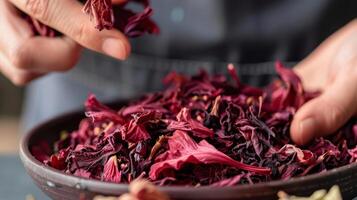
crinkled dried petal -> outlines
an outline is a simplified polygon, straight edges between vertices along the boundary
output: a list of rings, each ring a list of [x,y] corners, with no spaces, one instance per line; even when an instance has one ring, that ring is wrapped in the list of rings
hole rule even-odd
[[[83,8],[83,12],[90,16],[90,19],[95,21],[96,27],[100,31],[104,29],[112,29],[114,25],[114,17],[112,5],[112,0],[87,0]]]
[[[110,157],[104,166],[103,175],[103,180],[109,182],[120,183],[121,181],[121,177],[122,175],[120,170],[119,169],[118,163],[117,156],[116,157],[115,155]]]
[[[206,127],[201,123],[196,120],[192,119],[191,114],[189,109],[185,108],[184,108],[176,115],[177,121],[174,120],[170,121],[167,128],[170,130],[174,130],[191,131],[195,136],[203,138],[212,137],[214,133],[212,130]]]
[[[260,167],[247,165],[232,159],[230,157],[219,151],[213,146],[207,142],[208,141],[203,140],[197,144],[186,133],[182,131],[175,131],[172,137],[168,140],[169,146],[169,154],[166,160],[156,163],[151,166],[150,173],[150,178],[155,181],[159,176],[161,172],[167,169],[171,169],[178,170],[185,164],[189,163],[198,164],[200,163],[205,164],[213,164],[213,163],[226,165],[253,172],[260,174],[270,174],[271,170],[267,168]]]

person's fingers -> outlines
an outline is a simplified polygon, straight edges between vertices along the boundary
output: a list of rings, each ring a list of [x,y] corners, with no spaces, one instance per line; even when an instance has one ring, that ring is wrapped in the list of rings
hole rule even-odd
[[[77,43],[71,39],[67,37],[50,38],[40,37],[32,37],[23,43],[18,49],[15,53],[15,55],[10,56],[12,63],[16,68],[24,70],[28,70],[42,73],[46,72],[57,71],[64,71],[72,68],[76,63],[79,59],[81,47]]]
[[[325,90],[322,95],[308,102],[299,109],[294,117],[290,130],[292,139],[296,144],[302,145],[307,143],[316,137],[325,136],[334,132],[350,119],[354,115],[357,113],[357,106],[356,102],[357,96],[357,64],[356,67],[343,73],[329,86]]]
[[[314,62],[314,66],[310,64],[304,63],[300,63],[298,66],[293,68],[294,72],[299,76],[302,82],[304,90],[309,91],[318,91],[322,89],[327,84],[328,80],[328,70],[325,70],[321,69],[322,65]]]
[[[31,30],[28,24],[24,20],[17,16],[17,10],[6,1],[0,1],[0,11],[2,15],[0,19],[0,25],[2,29],[0,40],[0,71],[16,85],[23,85],[32,80],[44,74],[41,73],[31,72],[26,70],[22,70],[17,68],[13,65],[11,60],[8,55],[15,51],[20,44],[32,36]]]
[[[79,1],[67,0],[56,1],[50,0],[9,0],[21,10],[45,24],[63,33],[85,47],[111,56],[120,59],[126,59],[130,52],[130,45],[128,40],[119,30],[107,30],[99,31],[95,29],[90,21],[89,17],[82,13],[82,9],[83,5]]]
[[[61,71],[69,69],[74,66],[75,62],[78,60],[80,51],[80,46],[70,38],[66,37],[47,38],[45,37],[34,37],[31,29],[25,21],[19,16],[17,14],[14,8],[5,3],[6,9],[4,10],[5,14],[0,20],[0,24],[3,30],[3,34],[0,38],[0,50],[7,58],[7,62],[12,63],[10,65],[18,70],[28,70],[34,72],[39,72],[41,73],[53,71]]]
[[[5,1],[0,1],[0,11],[1,15],[0,20],[1,31],[0,40],[0,51],[7,55],[11,52],[18,48],[19,44],[20,46],[23,41],[25,41],[33,35],[32,31],[30,27],[27,22],[18,16],[16,10],[9,2]]]
[[[334,74],[331,75],[331,73],[336,73],[341,70],[340,67],[344,65],[335,62],[337,56],[336,54],[342,55],[342,60],[349,60],[342,52],[347,52],[354,55],[355,49],[351,49],[351,47],[356,49],[356,45],[351,45],[352,42],[356,43],[357,41],[355,36],[357,33],[357,19],[353,20],[337,32],[328,37],[325,41],[318,46],[311,54],[302,61],[297,64],[294,68],[294,70],[301,78],[305,89],[313,91],[319,90],[327,85],[331,80],[331,78],[334,78]]]
[[[32,80],[44,75],[44,73],[30,72],[30,71],[18,69],[12,65],[12,63],[7,59],[8,58],[1,53],[0,54],[0,71],[13,83],[18,86],[22,86],[26,84]]]

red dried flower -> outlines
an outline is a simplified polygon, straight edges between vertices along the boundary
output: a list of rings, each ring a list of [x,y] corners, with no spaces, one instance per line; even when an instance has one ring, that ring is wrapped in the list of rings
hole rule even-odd
[[[185,132],[181,131],[175,131],[172,137],[168,140],[169,150],[157,158],[158,162],[152,165],[150,171],[150,178],[155,181],[163,171],[170,168],[178,170],[185,164],[190,163],[197,164],[201,163],[206,164],[221,164],[230,166],[256,173],[261,174],[270,174],[271,170],[267,168],[260,167],[247,165],[243,163],[234,160],[223,153],[219,151],[213,146],[204,140],[200,141],[198,144],[191,139]]]
[[[172,130],[192,131],[193,135],[203,138],[211,137],[215,134],[214,133],[213,131],[206,127],[196,120],[192,119],[189,109],[185,108],[184,108],[176,115],[177,120],[168,120],[169,122],[167,129]]]
[[[99,102],[93,94],[91,94],[85,103],[86,111],[86,116],[92,118],[93,122],[101,121],[105,121],[105,120],[109,121],[113,121],[123,124],[125,123],[125,119],[124,119],[115,111],[104,105],[100,103]]]
[[[134,143],[149,139],[150,135],[147,131],[145,127],[150,121],[153,121],[160,118],[161,116],[160,114],[154,111],[146,111],[148,112],[143,112],[139,114],[134,114],[134,117],[129,122],[121,131],[122,136],[124,141],[125,140]]]
[[[112,182],[119,183],[121,182],[121,177],[122,175],[120,170],[119,169],[117,157],[115,155],[110,157],[104,166],[103,175],[102,181],[103,180],[108,182]]]

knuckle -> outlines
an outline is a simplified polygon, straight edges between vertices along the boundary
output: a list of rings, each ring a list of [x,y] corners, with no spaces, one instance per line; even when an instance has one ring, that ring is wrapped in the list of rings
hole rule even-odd
[[[89,35],[90,35],[91,29],[87,29],[89,28],[84,24],[80,24],[82,25],[79,25],[77,29],[73,31],[75,32],[74,34],[77,38],[79,42],[86,43],[87,43]]]
[[[10,79],[13,84],[17,86],[24,86],[29,82],[29,78],[28,80],[25,76],[18,74],[14,74],[16,75],[13,75]]]
[[[49,13],[48,11],[49,5],[49,1],[51,0],[26,0],[25,7],[25,8],[29,14],[33,17],[42,21],[47,21],[49,17]]]
[[[83,23],[84,24],[78,24],[78,26],[72,26],[73,30],[70,31],[72,34],[74,39],[81,45],[91,49],[95,49],[96,50],[101,48],[95,45],[98,43],[99,38],[97,37],[98,33],[97,31],[87,24]]]
[[[29,67],[28,56],[27,56],[25,51],[21,48],[17,48],[10,52],[9,57],[10,63],[17,69],[27,69]]]
[[[347,114],[345,109],[343,109],[341,105],[334,103],[329,103],[328,102],[327,107],[330,110],[329,115],[325,116],[327,117],[326,120],[327,121],[326,125],[328,129],[334,129],[336,125],[341,125],[339,124],[343,123],[344,119],[346,115]]]

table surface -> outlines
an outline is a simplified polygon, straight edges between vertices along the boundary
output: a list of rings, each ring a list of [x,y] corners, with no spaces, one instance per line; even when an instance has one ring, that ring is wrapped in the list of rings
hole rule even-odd
[[[31,178],[27,175],[25,170],[18,156],[16,155],[1,155],[0,158],[0,200],[25,200],[27,195],[32,195],[37,200],[49,200],[49,198],[45,196],[37,186],[32,182]]]

